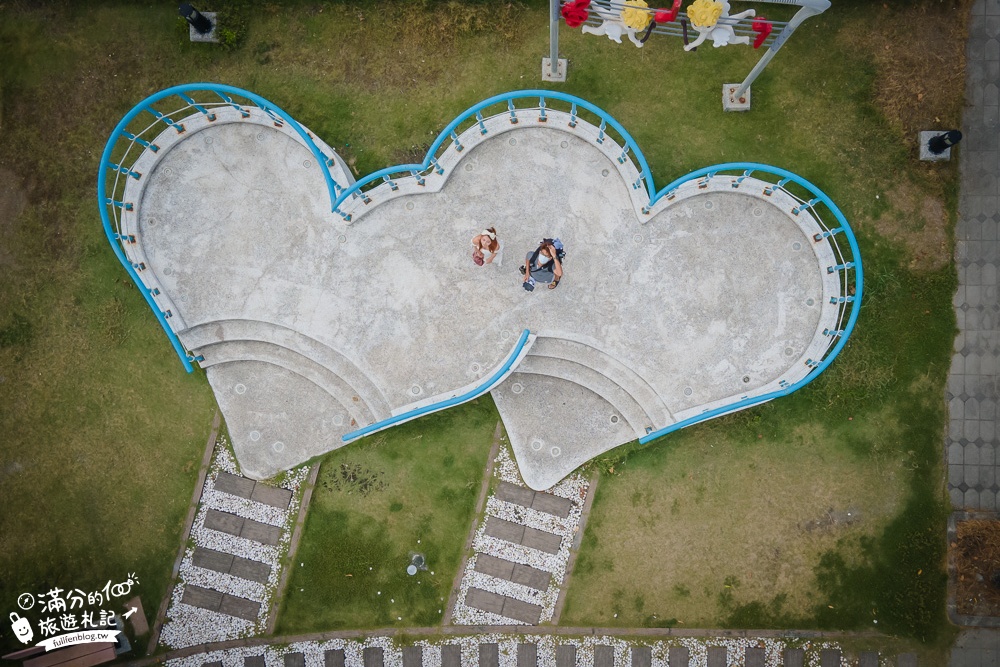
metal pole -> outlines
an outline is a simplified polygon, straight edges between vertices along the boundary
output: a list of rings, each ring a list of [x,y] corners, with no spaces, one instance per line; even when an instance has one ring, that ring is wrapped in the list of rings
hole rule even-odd
[[[557,78],[558,72],[558,37],[560,0],[550,0],[550,74],[553,79]]]
[[[804,0],[800,9],[782,31],[736,91],[732,94],[731,98],[738,99],[745,93],[795,29],[810,17],[824,12],[831,4],[829,0]],[[782,0],[763,0],[783,4],[791,4]]]

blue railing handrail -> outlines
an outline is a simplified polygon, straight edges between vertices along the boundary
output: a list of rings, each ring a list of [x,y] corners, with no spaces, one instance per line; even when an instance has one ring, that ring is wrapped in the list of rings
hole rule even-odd
[[[822,361],[801,380],[775,392],[742,400],[735,403],[710,410],[645,435],[639,439],[641,445],[675,431],[716,416],[785,396],[805,386],[821,374],[839,354],[853,331],[860,309],[863,293],[863,270],[859,246],[850,224],[839,208],[824,192],[807,180],[790,171],[764,164],[747,162],[732,162],[698,169],[673,181],[659,191],[651,201],[650,206],[667,193],[689,181],[722,171],[749,170],[770,173],[792,181],[809,191],[834,215],[848,240],[852,253],[855,287],[854,301],[847,324],[835,345],[825,355]]]
[[[478,397],[487,392],[508,372],[523,350],[528,340],[530,333],[529,329],[524,329],[504,364],[488,379],[476,387],[461,395],[402,413],[346,434],[342,436],[342,441],[348,442],[372,433],[426,414],[458,405]]]
[[[458,126],[484,109],[497,104],[520,99],[558,100],[572,104],[596,114],[609,124],[625,141],[627,146],[634,152],[651,198],[654,192],[651,173],[645,158],[634,139],[622,125],[608,113],[599,107],[583,99],[567,93],[534,89],[527,89],[495,95],[468,108],[448,124],[437,137],[428,150],[427,155],[421,163],[392,166],[374,172],[362,178],[343,190],[334,201],[333,211],[337,212],[341,204],[356,193],[364,186],[383,177],[402,172],[423,171],[430,169],[437,152]]]
[[[97,189],[98,202],[105,233],[118,259],[142,293],[181,360],[187,372],[193,371],[189,356],[153,298],[153,294],[147,289],[120,247],[109,218],[106,191],[106,182],[114,147],[120,139],[135,142],[137,137],[126,138],[123,133],[128,124],[142,113],[150,110],[152,104],[175,94],[185,101],[185,108],[193,106],[187,97],[187,92],[204,90],[231,94],[246,98],[265,111],[269,110],[277,114],[300,136],[316,159],[322,171],[332,202],[336,196],[336,191],[326,158],[306,131],[286,112],[261,96],[234,86],[210,83],[193,83],[174,86],[150,95],[137,104],[121,119],[112,132],[104,149],[99,166]],[[162,117],[170,117],[164,114],[157,121],[163,123]]]

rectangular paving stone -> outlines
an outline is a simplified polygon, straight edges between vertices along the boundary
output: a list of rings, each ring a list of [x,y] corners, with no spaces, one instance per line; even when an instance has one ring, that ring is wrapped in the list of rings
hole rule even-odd
[[[541,591],[547,590],[549,586],[551,576],[549,572],[525,565],[521,564],[514,564],[511,581]]]
[[[571,500],[547,493],[537,492],[531,505],[532,509],[564,518],[568,517],[573,504]]]
[[[499,667],[499,655],[498,644],[495,643],[479,644],[479,660],[478,667]]]
[[[841,667],[841,651],[834,649],[822,649],[820,656],[820,663],[821,667]]]
[[[215,490],[247,499],[250,498],[256,483],[254,480],[232,474],[224,471],[220,471],[214,485]]]
[[[241,537],[273,546],[277,546],[280,540],[281,532],[280,528],[249,519],[245,519],[240,535]]]
[[[254,486],[250,499],[279,509],[286,510],[290,503],[292,495],[292,491],[282,488],[274,487],[258,482]]]
[[[532,643],[519,643],[517,647],[517,667],[537,667],[537,645]]]
[[[614,650],[612,646],[606,645],[596,645],[594,651],[594,667],[614,667]]]
[[[865,651],[860,653],[858,667],[879,667],[879,656],[877,652],[869,651]]]
[[[384,667],[384,650],[380,647],[367,647],[363,649],[363,667]]]
[[[689,649],[686,647],[670,647],[668,650],[668,667],[688,667],[690,658]]]
[[[707,667],[727,667],[727,647],[712,646],[707,648]]]
[[[185,586],[181,602],[196,607],[216,611],[218,610],[221,604],[223,596],[221,592],[189,584]]]
[[[461,662],[461,647],[458,645],[446,645],[441,647],[441,663],[442,667],[462,667]]]
[[[576,667],[577,647],[574,645],[561,645],[556,647],[556,667]]]
[[[239,536],[243,528],[245,522],[244,518],[233,514],[212,509],[209,509],[204,520],[204,527],[210,529],[215,530],[236,536]]]
[[[232,566],[229,572],[231,575],[263,584],[267,584],[271,571],[271,565],[237,556],[233,558]]]
[[[515,563],[486,554],[478,553],[476,556],[475,570],[482,573],[509,581],[512,579]]]
[[[525,526],[491,516],[487,520],[485,530],[486,535],[518,544],[520,544],[524,533]]]
[[[228,573],[233,562],[234,556],[229,554],[198,546],[193,553],[193,564],[198,567],[224,573]]]
[[[305,667],[305,657],[303,652],[296,652],[283,655],[284,667]]]
[[[918,667],[917,658],[916,654],[912,653],[902,653],[897,658],[897,667]]]
[[[631,647],[631,667],[651,667],[652,663],[652,656],[651,647],[646,646]]]
[[[331,649],[324,652],[324,667],[345,667],[345,653],[344,649]]]
[[[222,661],[213,661],[211,662],[206,662],[202,664],[202,667],[223,667],[223,665]]]
[[[562,537],[553,533],[548,532],[529,527],[525,527],[521,543],[524,546],[552,554],[558,553],[562,542]]]
[[[541,613],[543,608],[541,606],[525,602],[509,597],[503,597],[503,607],[500,615],[534,625],[539,623]]]
[[[784,650],[784,667],[804,667],[804,649],[798,648],[792,648]]]
[[[402,663],[403,667],[422,667],[422,647],[418,646],[409,646],[402,649]]]
[[[472,587],[467,592],[465,604],[470,607],[497,614],[502,614],[504,603],[504,597],[495,593]]]
[[[265,667],[266,664],[264,655],[259,655],[257,656],[246,656],[244,659],[244,667]]]
[[[261,606],[259,602],[253,601],[233,595],[224,594],[218,612],[223,613],[249,621],[255,621],[258,619]]]
[[[531,504],[536,494],[533,490],[504,481],[501,481],[496,490],[495,496],[500,500],[525,507],[531,507]]]
[[[764,648],[758,647],[746,647],[745,651],[744,662],[745,667],[765,667],[766,663],[766,652]]]

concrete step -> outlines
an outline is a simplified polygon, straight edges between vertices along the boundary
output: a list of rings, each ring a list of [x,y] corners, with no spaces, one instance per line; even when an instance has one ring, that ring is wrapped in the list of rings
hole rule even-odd
[[[391,416],[391,409],[385,397],[372,381],[353,361],[337,350],[321,342],[287,327],[259,320],[229,319],[203,323],[179,332],[179,338],[186,348],[198,355],[205,346],[218,342],[239,340],[265,342],[289,349],[324,367],[336,375],[352,389],[352,395],[357,395],[375,417],[374,421],[380,421]]]
[[[655,425],[652,419],[639,403],[625,390],[606,376],[590,367],[577,362],[555,357],[528,355],[517,368],[517,374],[527,374],[542,375],[560,379],[579,385],[593,392],[609,403],[626,421],[634,434],[638,437],[647,434],[647,428],[654,429]]]
[[[204,369],[219,364],[241,361],[261,361],[286,369],[308,380],[324,391],[344,407],[359,426],[365,426],[376,421],[370,408],[338,374],[324,366],[288,348],[265,342],[249,340],[228,340],[200,347],[197,353],[205,358],[200,364]]]
[[[660,428],[675,421],[671,412],[657,392],[641,375],[607,353],[585,342],[567,337],[550,335],[539,335],[529,355],[559,358],[589,367],[603,375],[623,389],[641,406],[643,410],[652,420],[656,428]]]

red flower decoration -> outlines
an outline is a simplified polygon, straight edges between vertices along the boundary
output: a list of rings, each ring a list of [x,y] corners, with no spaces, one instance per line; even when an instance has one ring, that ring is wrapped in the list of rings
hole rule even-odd
[[[561,14],[568,27],[575,28],[583,24],[589,17],[589,7],[592,0],[572,0],[562,5]]]
[[[682,0],[674,0],[672,8],[669,11],[660,9],[654,15],[655,22],[660,23],[668,23],[675,20],[679,11]]]
[[[771,33],[773,29],[772,23],[763,16],[758,16],[752,23],[752,28],[754,32],[758,33],[753,42],[753,48],[755,49],[759,48]]]

